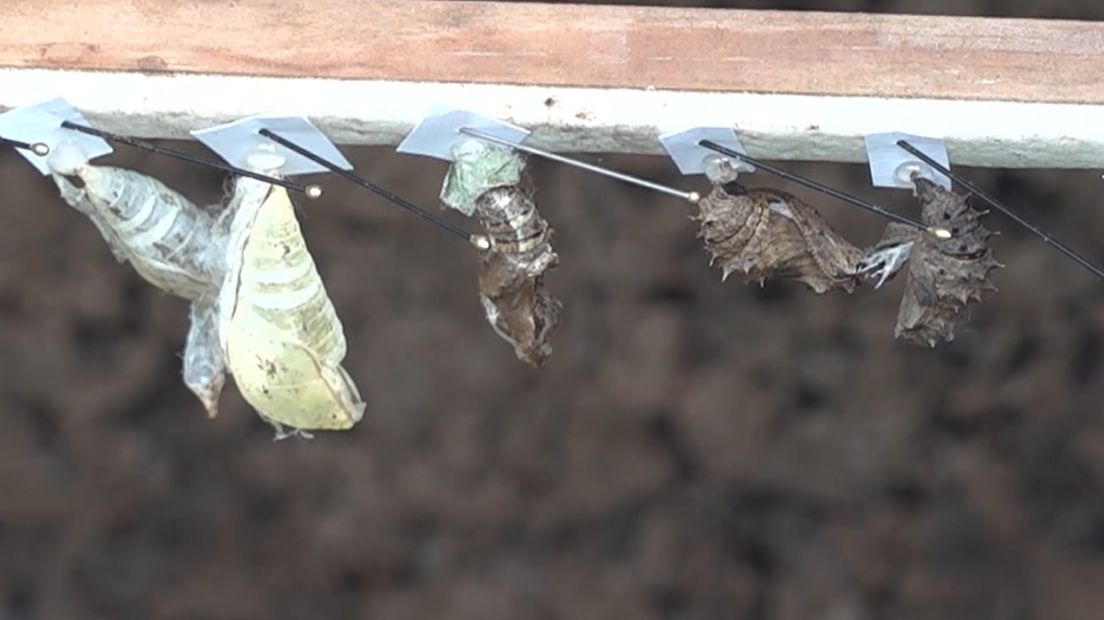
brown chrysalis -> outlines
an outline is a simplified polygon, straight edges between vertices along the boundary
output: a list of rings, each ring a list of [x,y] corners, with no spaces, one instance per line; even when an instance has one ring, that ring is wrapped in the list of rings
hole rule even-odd
[[[921,218],[925,226],[946,228],[952,235],[949,239],[941,239],[927,232],[898,224],[890,224],[879,244],[867,252],[858,269],[868,279],[877,279],[876,289],[908,261],[908,276],[895,330],[896,337],[909,342],[934,346],[939,342],[953,340],[955,326],[965,319],[965,312],[970,304],[980,300],[983,291],[996,290],[989,279],[991,270],[1004,266],[993,258],[987,242],[993,234],[981,224],[980,219],[985,213],[968,206],[967,197],[945,189],[926,179],[918,177],[915,181],[917,197],[922,203]]]
[[[481,251],[479,283],[480,298],[488,320],[497,334],[513,346],[517,358],[538,368],[553,351],[547,339],[558,323],[562,304],[545,290],[543,280],[544,272],[558,263],[558,258],[551,245],[552,229],[537,211],[532,199],[518,187],[510,185],[492,188],[479,195],[475,202],[476,213],[488,236],[489,248]]]
[[[856,266],[862,257],[862,251],[841,237],[813,207],[786,193],[762,188],[748,190],[734,182],[713,185],[713,190],[699,202],[700,235],[713,260],[721,265],[724,280],[734,272],[742,275],[745,282],[786,279],[803,282],[819,294],[836,287],[851,293],[857,283]]]

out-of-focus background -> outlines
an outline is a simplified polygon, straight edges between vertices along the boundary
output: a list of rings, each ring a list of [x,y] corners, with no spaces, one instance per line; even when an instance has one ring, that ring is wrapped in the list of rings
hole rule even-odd
[[[995,213],[998,294],[988,295],[953,344],[930,350],[895,342],[892,333],[904,278],[876,291],[816,296],[798,285],[744,286],[709,268],[684,204],[537,160],[530,166],[542,212],[556,228],[561,264],[547,284],[566,304],[551,363],[539,372],[522,365],[484,322],[476,297],[476,259],[470,248],[366,194],[327,178],[324,199],[300,206],[305,234],[347,331],[349,368],[369,403],[366,417],[354,431],[279,443],[230,386],[219,418],[209,422],[179,376],[187,306],[152,289],[114,260],[96,230],[10,150],[0,151],[0,405],[0,619],[276,619],[300,618],[913,620],[1096,619],[1104,611],[1104,286]],[[1104,260],[1101,171],[964,171],[1098,263]],[[708,2],[713,6],[1104,18],[1099,1],[873,1]],[[434,205],[444,165],[382,149],[348,149],[351,159],[367,176],[423,204]],[[152,173],[201,203],[218,201],[224,180],[215,174],[123,149],[112,162]],[[862,166],[788,165],[909,214],[917,211],[908,193],[871,189]],[[838,229],[862,246],[879,239],[883,222],[759,175],[748,183],[788,189],[817,204]],[[662,158],[603,157],[609,166],[688,186]]]

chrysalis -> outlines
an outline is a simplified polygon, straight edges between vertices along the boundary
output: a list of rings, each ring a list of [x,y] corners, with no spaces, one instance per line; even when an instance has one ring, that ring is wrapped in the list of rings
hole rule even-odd
[[[212,217],[187,199],[153,178],[133,171],[113,167],[88,165],[79,155],[66,150],[64,143],[55,151],[50,160],[54,180],[66,202],[90,218],[108,244],[117,260],[130,262],[141,277],[161,290],[188,299],[196,299],[206,294],[213,294],[221,278],[220,267],[210,259]]]
[[[712,256],[712,263],[719,262],[725,279],[734,272],[742,275],[745,282],[762,282],[768,279],[789,279],[803,282],[819,294],[836,287],[851,293],[857,283],[856,266],[863,255],[861,251],[841,237],[815,209],[790,194],[767,189],[746,189],[734,182],[713,185],[713,190],[699,202],[700,236]]]
[[[515,186],[493,188],[482,194],[476,202],[477,214],[488,235],[490,248],[480,252],[479,295],[488,321],[497,334],[513,346],[517,358],[538,368],[553,351],[547,339],[558,323],[562,304],[545,290],[543,282],[543,272],[557,264],[558,258],[551,245],[552,230],[536,210],[533,200]]]
[[[879,244],[867,252],[859,267],[868,279],[877,279],[876,288],[888,279],[908,261],[909,265],[908,277],[896,324],[895,337],[909,342],[934,346],[939,342],[953,340],[955,326],[963,320],[970,304],[980,300],[983,290],[996,290],[989,279],[991,270],[1004,266],[993,258],[987,242],[993,234],[981,224],[980,217],[986,214],[969,207],[967,197],[947,190],[924,178],[916,178],[916,194],[922,204],[921,219],[926,226],[944,228],[950,231],[951,238],[940,239],[929,233],[898,224],[890,224]]]
[[[362,418],[365,406],[353,381],[340,365],[346,354],[346,343],[342,327],[307,248],[286,189],[248,178],[239,178],[230,207],[233,213],[228,242],[226,275],[219,298],[218,336],[227,366],[244,398],[282,434],[282,424],[297,429],[343,430],[351,427]]]
[[[474,211],[486,232],[488,247],[480,252],[479,296],[488,322],[501,338],[512,345],[518,359],[537,367],[541,366],[553,350],[547,339],[558,324],[562,304],[544,288],[544,273],[558,264],[558,257],[551,246],[552,230],[538,212],[532,198],[519,187],[524,163],[516,152],[472,141],[464,144],[457,150],[454,164],[450,169],[442,196],[444,203],[470,214]]]

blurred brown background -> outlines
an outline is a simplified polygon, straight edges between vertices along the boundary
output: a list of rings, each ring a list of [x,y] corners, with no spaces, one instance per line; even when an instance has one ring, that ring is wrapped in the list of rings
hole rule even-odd
[[[543,162],[531,164],[543,213],[556,228],[561,263],[548,284],[567,306],[547,369],[524,368],[484,322],[476,297],[476,261],[471,249],[343,182],[327,179],[324,199],[301,206],[304,230],[346,328],[350,349],[347,365],[370,405],[355,431],[273,444],[271,432],[228,387],[220,418],[209,422],[179,376],[187,306],[155,291],[114,261],[92,224],[59,201],[52,186],[7,149],[0,154],[3,224],[0,228],[0,405],[0,619],[581,618],[823,620],[1095,619],[1104,607],[1104,286],[998,215],[989,217],[997,257],[1008,265],[955,343],[932,351],[898,343],[891,337],[903,279],[880,291],[815,296],[797,285],[720,284],[681,203]],[[1101,171],[963,171],[1099,263],[1104,261]],[[708,2],[699,5],[1034,16],[1104,19],[1099,1],[870,2]],[[445,165],[380,149],[347,150],[365,175],[423,204],[433,205]],[[156,175],[200,202],[217,201],[224,180],[216,174],[124,150],[112,161]],[[871,189],[863,166],[789,165],[909,214],[916,212],[908,193]],[[860,246],[878,240],[883,222],[796,189]],[[608,166],[686,186],[664,158],[604,157]],[[748,183],[793,189],[761,174]]]

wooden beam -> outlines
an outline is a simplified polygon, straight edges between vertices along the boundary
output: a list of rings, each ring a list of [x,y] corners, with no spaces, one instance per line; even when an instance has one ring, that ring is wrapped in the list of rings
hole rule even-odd
[[[0,66],[14,67],[439,82],[859,96],[910,97],[1104,104],[1104,23],[1064,21],[582,5],[516,2],[314,0],[308,3],[279,0],[240,0],[233,2],[169,0],[7,0],[0,37]]]
[[[396,144],[434,102],[463,107],[533,129],[533,143],[560,151],[660,153],[657,135],[695,125],[735,126],[752,155],[773,159],[864,161],[863,134],[895,130],[946,139],[955,164],[1000,167],[1104,168],[1104,23],[967,18],[481,2],[317,0],[309,6],[277,0],[240,0],[234,3],[155,0],[84,0],[78,5],[58,0],[8,0],[0,33],[0,110],[62,96],[101,127],[142,137],[185,138],[188,130],[263,112],[307,115],[340,144]]]

